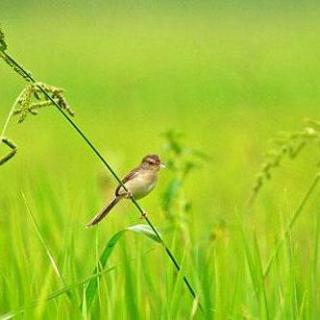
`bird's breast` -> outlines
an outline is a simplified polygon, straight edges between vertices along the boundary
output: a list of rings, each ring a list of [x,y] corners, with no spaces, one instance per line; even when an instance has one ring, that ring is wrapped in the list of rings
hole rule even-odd
[[[141,173],[137,175],[137,176],[130,180],[125,183],[125,185],[127,188],[133,195],[136,199],[139,199],[144,197],[149,193],[152,191],[155,186],[157,181],[157,177],[155,174],[151,173]]]

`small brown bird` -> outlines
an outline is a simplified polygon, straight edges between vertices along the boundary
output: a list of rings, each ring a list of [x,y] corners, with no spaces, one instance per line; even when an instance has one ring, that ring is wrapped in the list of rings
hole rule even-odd
[[[136,168],[131,171],[122,181],[127,190],[124,189],[122,185],[118,185],[115,192],[115,196],[113,200],[109,203],[86,225],[89,227],[98,224],[112,209],[119,201],[125,198],[131,198],[132,196],[136,199],[140,199],[146,196],[153,190],[156,185],[158,177],[158,173],[160,169],[166,167],[161,161],[158,155],[151,154],[153,155],[148,155],[143,158],[141,164]]]

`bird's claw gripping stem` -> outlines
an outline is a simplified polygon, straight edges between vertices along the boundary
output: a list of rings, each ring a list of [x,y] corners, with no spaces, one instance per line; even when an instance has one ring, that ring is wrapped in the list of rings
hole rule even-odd
[[[127,191],[125,195],[125,198],[129,199],[134,197],[133,196],[133,195],[131,191]]]

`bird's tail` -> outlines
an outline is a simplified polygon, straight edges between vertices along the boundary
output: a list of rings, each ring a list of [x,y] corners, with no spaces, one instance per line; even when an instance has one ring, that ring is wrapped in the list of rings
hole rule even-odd
[[[87,225],[87,227],[93,226],[99,223],[112,209],[122,198],[122,196],[117,196],[98,213]]]

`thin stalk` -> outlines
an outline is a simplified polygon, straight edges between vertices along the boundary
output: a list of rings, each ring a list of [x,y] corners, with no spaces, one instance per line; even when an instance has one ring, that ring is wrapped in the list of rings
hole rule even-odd
[[[5,137],[6,131],[8,127],[10,121],[13,115],[15,107],[15,104],[13,104],[4,123],[3,127],[1,131],[0,138],[0,146],[2,142],[4,144],[12,150],[7,154],[7,155],[0,159],[0,165],[2,165],[12,158],[16,153],[17,152],[17,148],[15,144],[11,141]]]
[[[0,140],[1,142],[4,137],[5,139],[5,134],[11,118],[13,114],[14,110],[15,104],[13,104],[4,123],[0,136]]]
[[[266,278],[271,268],[271,266],[277,255],[283,243],[293,227],[295,222],[303,210],[307,202],[318,183],[320,179],[320,173],[317,173],[314,178],[311,184],[299,205],[291,218],[289,223],[282,235],[282,236],[278,241],[269,259],[266,267],[264,270],[263,274],[263,278]]]
[[[17,62],[14,58],[5,51],[4,50],[3,54],[8,61],[10,61],[11,65],[15,67],[14,70],[21,76],[26,80],[34,83],[37,87],[52,103],[69,124],[74,128],[90,148],[93,152],[100,160],[109,171],[112,175],[123,188],[124,190],[128,191],[126,187],[108,162],[101,154],[95,146],[89,139],[85,133],[80,128],[60,107],[54,99],[40,86],[32,75],[24,69],[24,67]],[[134,197],[131,197],[131,201],[140,213],[145,219],[148,224],[156,235],[159,240],[163,246],[166,253],[172,262],[178,273],[181,269],[181,268],[175,257],[162,238],[158,232],[149,218],[145,215],[145,211],[140,205]],[[196,293],[187,277],[183,275],[183,280],[193,298],[197,299]],[[203,311],[201,304],[199,303],[199,308]]]

